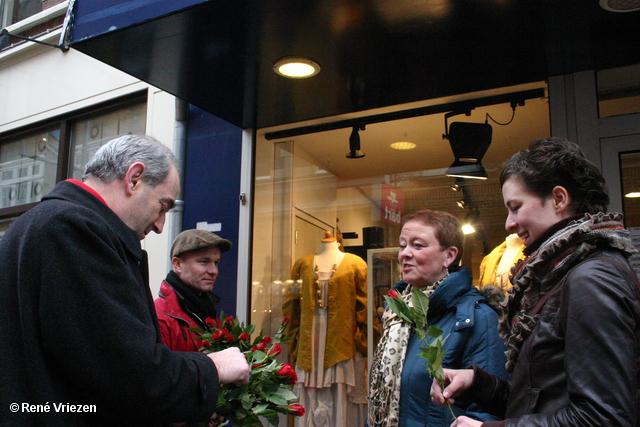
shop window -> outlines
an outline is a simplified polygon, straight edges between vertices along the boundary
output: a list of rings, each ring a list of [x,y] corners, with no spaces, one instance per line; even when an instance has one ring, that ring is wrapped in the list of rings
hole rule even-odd
[[[2,20],[0,23],[2,28],[6,27],[12,24],[27,18],[43,10],[43,0],[0,0],[0,17]]]
[[[600,118],[636,113],[640,113],[640,64],[629,66],[597,71],[597,90],[599,113]]]
[[[506,209],[503,204],[499,178],[503,163],[516,152],[527,147],[532,139],[550,137],[549,112],[547,98],[527,99],[525,105],[518,105],[515,114],[510,103],[474,108],[469,115],[460,114],[450,120],[484,125],[489,116],[504,125],[492,123],[493,131],[489,147],[481,162],[488,179],[457,178],[445,175],[453,164],[466,161],[467,156],[454,155],[450,143],[442,137],[445,130],[444,113],[358,126],[361,157],[346,155],[352,153],[353,128],[344,128],[280,139],[266,137],[288,127],[259,130],[256,137],[252,271],[251,322],[268,334],[274,334],[283,316],[289,312],[298,313],[292,322],[302,322],[303,315],[294,305],[304,306],[303,299],[318,296],[303,289],[324,279],[321,273],[317,282],[314,277],[298,278],[291,269],[297,262],[320,251],[328,233],[340,242],[340,249],[359,257],[366,264],[367,330],[369,358],[379,336],[379,317],[382,313],[385,293],[402,276],[397,264],[398,240],[404,215],[422,209],[447,211],[475,228],[465,238],[463,262],[472,272],[474,283],[478,283],[480,263],[489,252],[504,242],[508,234],[505,229]],[[291,361],[286,346],[280,358]],[[359,332],[349,330],[351,323],[346,321],[344,327],[355,335]],[[468,144],[481,144],[475,137]],[[329,294],[328,305],[335,303]]]
[[[0,220],[0,237],[13,219],[39,202],[43,196],[50,192],[58,181],[68,178],[81,179],[86,164],[100,146],[119,135],[129,134],[144,134],[146,127],[146,92],[142,92],[102,105],[96,106],[92,111],[69,115],[43,124],[38,124],[29,129],[20,129],[8,135],[0,135]]]

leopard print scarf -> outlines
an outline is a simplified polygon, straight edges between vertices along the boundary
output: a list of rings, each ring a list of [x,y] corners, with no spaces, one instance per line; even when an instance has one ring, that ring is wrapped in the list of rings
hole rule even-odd
[[[369,398],[368,427],[394,427],[399,425],[399,413],[400,391],[402,370],[412,326],[404,322],[387,306],[381,319],[383,330],[382,337],[378,343],[371,367],[371,374]],[[428,297],[434,292],[436,288],[448,276],[448,272],[444,278],[422,289],[414,289],[410,284],[400,295],[408,305],[412,306],[411,298],[413,290],[421,290]]]
[[[499,327],[501,336],[505,339],[507,360],[506,368],[508,372],[513,372],[522,345],[529,336],[539,320],[539,314],[528,314],[538,301],[560,281],[568,271],[595,251],[606,247],[621,251],[626,257],[636,252],[629,237],[629,233],[622,225],[622,215],[617,213],[599,213],[594,215],[588,214],[577,220],[571,222],[548,239],[532,254],[512,268],[511,287],[502,307],[506,314],[501,320]]]

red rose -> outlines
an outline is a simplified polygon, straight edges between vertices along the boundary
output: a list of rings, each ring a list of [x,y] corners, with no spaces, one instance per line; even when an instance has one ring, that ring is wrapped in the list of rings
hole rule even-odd
[[[227,325],[231,325],[233,323],[233,319],[234,320],[232,316],[227,316],[225,320],[225,322]]]
[[[399,297],[396,291],[392,289],[387,294],[387,296],[397,299],[399,298]]]
[[[288,317],[284,317],[282,320],[281,325],[284,326],[288,325],[290,323],[290,319]]]
[[[245,332],[243,332],[239,335],[239,339],[242,340],[248,340],[249,338],[249,334]]]
[[[234,335],[230,333],[229,333],[226,338],[228,342],[232,342],[234,339]]]
[[[268,355],[273,356],[275,356],[274,357],[278,355],[282,352],[282,348],[280,344],[278,343],[273,344],[273,345],[268,353]]]
[[[305,414],[305,410],[303,406],[299,404],[294,404],[289,406],[288,407],[289,413],[294,416],[298,416],[300,417],[304,415]]]
[[[208,316],[205,320],[206,325],[209,326],[213,326],[215,323],[214,319],[213,319],[209,317]]]
[[[262,343],[268,344],[272,342],[272,338],[269,336],[265,336],[264,338],[263,336]]]
[[[289,364],[285,364],[278,370],[276,375],[280,377],[287,378],[287,382],[286,380],[284,384],[293,385],[298,381],[298,377],[296,373],[294,368],[290,365]]]
[[[208,348],[209,346],[210,348],[211,343],[209,341],[205,340],[203,340],[202,343],[203,346]]]
[[[262,351],[266,351],[266,346],[268,346],[264,343],[262,343],[257,346],[256,347],[257,350]]]

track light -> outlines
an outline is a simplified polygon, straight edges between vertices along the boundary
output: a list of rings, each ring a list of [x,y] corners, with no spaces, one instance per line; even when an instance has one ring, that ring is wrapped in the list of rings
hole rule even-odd
[[[455,122],[450,125],[449,133],[443,136],[449,140],[455,160],[446,172],[446,176],[461,178],[480,179],[487,179],[488,175],[481,162],[482,159],[491,143],[492,127],[487,123],[475,123]]]
[[[360,141],[359,130],[364,130],[366,125],[362,124],[360,125],[353,126],[351,134],[349,138],[349,151],[346,155],[346,157],[352,159],[361,158],[366,155],[360,150]]]

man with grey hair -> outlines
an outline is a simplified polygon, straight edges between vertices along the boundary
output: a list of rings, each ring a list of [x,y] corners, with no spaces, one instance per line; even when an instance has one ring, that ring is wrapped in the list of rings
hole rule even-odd
[[[71,180],[60,182],[38,205],[21,216],[10,226],[0,242],[0,258],[4,261],[0,278],[0,373],[0,425],[95,426],[127,425],[158,426],[170,422],[207,420],[214,412],[220,383],[247,383],[249,370],[245,357],[235,348],[207,355],[195,352],[173,352],[162,343],[148,281],[147,258],[139,243],[150,231],[162,232],[166,214],[173,206],[179,189],[179,180],[175,158],[169,149],[152,137],[127,135],[110,141],[98,151],[87,166],[83,181]]]

